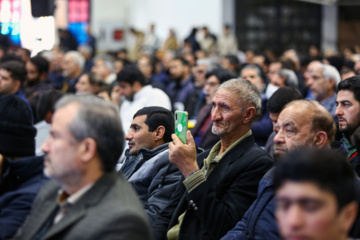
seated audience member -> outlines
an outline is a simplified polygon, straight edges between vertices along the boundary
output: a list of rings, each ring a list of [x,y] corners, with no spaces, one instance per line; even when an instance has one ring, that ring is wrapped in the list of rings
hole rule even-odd
[[[223,57],[222,57],[221,61],[221,65],[222,67],[231,71],[236,75],[238,76],[239,74],[239,69],[241,64],[240,63],[239,58],[235,55],[227,55]]]
[[[326,64],[322,64],[315,68],[310,76],[307,80],[307,84],[313,97],[323,106],[335,117],[336,103],[336,99],[337,95],[336,92],[337,86],[341,79],[340,75],[336,68],[330,65]]]
[[[269,116],[272,121],[273,129],[274,130],[269,137],[265,146],[265,149],[272,157],[274,153],[274,143],[273,141],[276,134],[275,130],[275,126],[277,122],[278,117],[281,111],[285,105],[294,100],[298,100],[303,98],[299,91],[293,88],[289,87],[282,87],[277,90],[270,98],[267,102],[267,108],[269,112]]]
[[[155,57],[144,55],[138,60],[137,65],[138,68],[144,76],[146,85],[150,85],[155,88],[158,88],[162,90],[165,90],[165,87],[163,83],[158,80],[158,78],[154,76],[155,70],[155,65],[156,61]]]
[[[19,98],[13,95],[0,96],[0,239],[9,239],[13,237],[18,229],[23,223],[30,210],[35,197],[41,187],[47,180],[43,174],[43,157],[35,157],[35,140],[36,130],[32,124],[31,113],[26,104]]]
[[[122,151],[123,141],[123,134],[117,107],[100,98],[90,95],[69,95],[60,99],[56,105],[50,132],[50,136],[41,148],[46,152],[44,174],[53,179],[41,189],[35,200],[30,214],[24,224],[18,232],[14,239],[133,239],[151,239],[151,234],[147,218],[142,206],[135,193],[124,177],[115,172],[115,166]]]
[[[277,133],[274,139],[274,154],[277,159],[284,155],[288,152],[298,148],[306,147],[319,148],[330,148],[330,144],[334,139],[336,128],[334,120],[329,112],[317,102],[309,100],[295,100],[286,105],[279,115],[275,129]],[[274,168],[268,171],[260,182],[257,198],[245,214],[241,221],[237,223],[235,227],[224,236],[221,240],[240,239],[260,239],[279,240],[279,235],[274,215],[275,211],[275,204],[273,178]]]
[[[206,82],[204,87],[205,93],[206,105],[201,108],[198,115],[195,127],[191,131],[194,138],[195,143],[197,146],[206,150],[210,149],[220,140],[219,136],[212,132],[212,127],[213,125],[211,120],[212,100],[215,94],[217,88],[224,82],[228,80],[236,78],[236,75],[229,70],[221,68],[217,68],[206,74]]]
[[[65,53],[63,61],[63,74],[64,78],[65,78],[61,89],[63,93],[64,92],[71,93],[75,93],[76,91],[75,86],[78,81],[80,76],[83,72],[83,71],[85,64],[85,60],[83,56],[80,53],[76,51],[70,51],[66,53]]]
[[[171,134],[175,132],[174,123],[174,117],[171,111],[161,107],[146,107],[141,109],[135,114],[129,130],[125,137],[128,142],[129,148],[125,152],[126,157],[125,162],[120,170],[133,186],[143,204],[151,223],[155,222],[161,211],[165,208],[181,177],[181,172],[169,162],[168,143],[172,141]]]
[[[145,85],[145,81],[144,77],[139,70],[135,67],[128,66],[122,69],[117,76],[118,88],[118,92],[123,98],[120,108],[120,113],[122,125],[125,132],[129,127],[133,119],[134,114],[140,109],[144,107],[151,106],[159,106],[171,110],[171,103],[169,97],[161,90],[157,88],[154,88],[150,85]]]
[[[106,84],[112,84],[116,79],[116,74],[114,71],[114,62],[111,56],[107,55],[100,55],[95,57],[93,67],[91,68],[91,72],[94,73],[97,79],[101,79]]]
[[[210,150],[202,153],[197,156],[195,142],[189,130],[187,134],[187,144],[183,144],[175,134],[172,135],[173,142],[169,143],[169,160],[179,169],[183,175],[182,181],[179,182],[178,187],[172,196],[168,207],[162,212],[153,228],[155,239],[183,239],[218,239],[223,235],[240,219],[256,197],[256,192],[259,181],[263,175],[273,164],[271,157],[263,150],[255,144],[250,128],[251,123],[259,117],[261,105],[260,95],[257,90],[249,81],[234,79],[220,85],[212,101],[213,109],[211,113],[213,124],[212,131],[220,137],[220,141]]]
[[[97,93],[100,88],[101,87],[105,85],[106,84],[99,79],[95,78],[97,77],[92,73],[83,73],[80,77],[78,81],[75,86],[76,92],[76,94],[97,94]]]
[[[243,67],[240,74],[240,77],[251,82],[251,83],[255,85],[260,93],[262,103],[261,112],[262,114],[260,119],[254,123],[251,127],[252,132],[256,142],[259,146],[265,146],[267,140],[269,136],[272,132],[272,123],[267,110],[267,106],[266,105],[268,100],[265,95],[266,85],[264,78],[263,79],[261,69],[259,66],[252,64],[248,64]]]
[[[326,149],[319,150],[313,149],[304,149],[306,150],[292,152],[283,159],[277,167],[274,174],[274,187],[276,194],[276,210],[275,214],[280,234],[284,240],[296,239],[333,240],[348,240],[349,232],[353,224],[358,212],[358,203],[355,201],[356,197],[356,188],[355,175],[348,163],[346,157],[336,152]]]

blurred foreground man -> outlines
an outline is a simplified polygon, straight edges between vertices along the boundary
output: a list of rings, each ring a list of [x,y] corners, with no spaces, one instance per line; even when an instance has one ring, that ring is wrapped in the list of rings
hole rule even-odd
[[[345,157],[336,152],[325,149],[319,150],[304,149],[300,151],[293,152],[286,156],[276,169],[274,177],[274,182],[276,193],[276,217],[278,224],[280,234],[284,240],[302,239],[325,240],[346,240],[351,227],[354,221],[358,211],[358,205],[355,199],[355,179],[354,174]]]
[[[15,239],[134,239],[151,239],[150,231],[146,215],[136,195],[123,176],[117,174],[114,169],[122,150],[123,142],[123,137],[119,115],[115,106],[99,98],[88,95],[62,97],[56,105],[49,137],[42,147],[46,154],[44,174],[54,179],[43,187],[36,199],[31,212]]]

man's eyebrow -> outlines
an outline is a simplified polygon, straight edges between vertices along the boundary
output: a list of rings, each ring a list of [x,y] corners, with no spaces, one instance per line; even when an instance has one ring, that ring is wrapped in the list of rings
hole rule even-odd
[[[138,123],[134,123],[130,125],[130,128],[139,127],[140,129],[140,125],[136,124]]]
[[[296,131],[297,129],[297,128],[295,124],[293,123],[295,122],[290,121],[289,122],[285,122],[283,125],[284,129],[286,127],[291,127],[295,129]]]

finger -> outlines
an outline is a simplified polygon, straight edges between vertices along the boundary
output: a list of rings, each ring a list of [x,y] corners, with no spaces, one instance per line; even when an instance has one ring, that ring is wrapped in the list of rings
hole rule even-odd
[[[188,129],[187,134],[186,136],[188,145],[192,145],[190,146],[194,145],[195,146],[194,138],[193,137],[190,131]]]
[[[172,137],[174,145],[178,145],[183,144],[179,138],[176,134],[172,134]]]

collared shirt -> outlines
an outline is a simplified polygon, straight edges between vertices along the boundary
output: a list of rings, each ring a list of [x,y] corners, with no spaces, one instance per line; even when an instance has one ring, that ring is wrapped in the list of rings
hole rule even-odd
[[[223,156],[244,139],[253,134],[250,129],[249,131],[232,144],[219,156],[218,153],[221,147],[221,141],[215,144],[213,148],[210,151],[208,157],[204,160],[204,164],[202,168],[189,176],[183,181],[183,183],[189,193],[202,183],[206,181],[206,177],[208,177],[211,172],[215,167],[217,163],[221,160]],[[167,234],[168,240],[173,240],[178,239],[179,234],[181,225],[185,215],[186,211],[178,217],[178,224],[174,226],[169,230]]]
[[[60,189],[58,193],[58,203],[60,207],[60,210],[54,220],[54,224],[58,223],[64,216],[67,209],[69,207],[77,202],[93,185],[94,184],[90,184],[82,188],[73,194],[72,195],[68,195],[64,190]]]
[[[336,105],[336,101],[337,95],[335,92],[333,95],[326,99],[320,102],[321,105],[326,109],[335,117],[335,112],[337,107]]]
[[[344,143],[347,150],[347,156],[349,160],[350,158],[357,150],[356,146],[352,145],[350,141],[344,136],[343,136],[340,141],[342,141]]]

